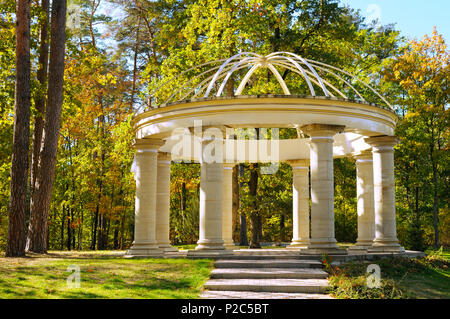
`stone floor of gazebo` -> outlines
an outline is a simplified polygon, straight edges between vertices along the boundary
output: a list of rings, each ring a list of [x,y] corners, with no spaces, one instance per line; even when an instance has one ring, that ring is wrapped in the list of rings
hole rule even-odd
[[[202,258],[221,259],[243,259],[241,260],[250,259],[258,260],[271,259],[313,259],[317,260],[322,258],[322,254],[304,254],[297,250],[281,248],[279,249],[242,249],[228,250],[226,254],[219,254],[212,252],[202,251],[202,253],[190,254],[188,250],[180,250],[176,252],[173,251],[164,253],[164,258],[183,258],[198,259]],[[371,253],[347,250],[347,254],[328,255],[334,263],[338,263],[356,260],[373,260],[378,258],[399,257],[404,257],[413,258],[425,256],[424,252],[406,250],[403,252],[397,252]]]

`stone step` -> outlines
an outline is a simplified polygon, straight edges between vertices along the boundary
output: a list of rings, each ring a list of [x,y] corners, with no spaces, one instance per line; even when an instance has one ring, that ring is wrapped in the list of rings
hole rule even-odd
[[[287,254],[282,255],[282,254],[277,255],[269,254],[250,255],[244,254],[234,254],[233,256],[227,257],[225,258],[227,259],[242,260],[249,260],[247,259],[256,260],[279,259],[301,259],[299,258],[300,256],[299,255]]]
[[[320,269],[312,268],[217,268],[212,270],[211,274],[211,278],[216,279],[325,279],[329,276],[326,272]]]
[[[200,296],[200,298],[207,299],[334,299],[329,295],[324,294],[300,293],[280,293],[264,292],[242,291],[204,291]]]
[[[293,260],[289,259],[283,260],[276,259],[264,260],[242,260],[226,259],[223,259],[215,261],[215,267],[218,268],[322,268],[322,265],[320,261],[312,260]]]
[[[321,294],[325,293],[328,286],[328,280],[324,279],[211,279],[205,283],[204,288],[209,290],[220,291],[241,291],[264,292],[302,293],[310,293]]]
[[[237,255],[255,256],[262,255],[270,255],[274,256],[281,255],[288,255],[297,256],[301,254],[298,250],[278,249],[243,249],[241,250],[234,250],[234,254]]]
[[[227,256],[224,258],[231,260],[267,260],[271,259],[284,260],[288,259],[297,260],[314,260],[318,261],[322,260],[320,258],[315,256],[301,255],[285,254],[287,255],[263,255],[265,254],[256,255],[236,254],[231,256]],[[219,260],[223,258],[218,258]]]

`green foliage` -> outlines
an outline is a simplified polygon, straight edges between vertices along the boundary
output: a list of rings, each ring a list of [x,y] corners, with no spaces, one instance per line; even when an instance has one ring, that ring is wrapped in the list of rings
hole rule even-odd
[[[15,32],[13,14],[15,12],[14,1],[3,1],[0,7],[0,250],[4,250],[6,246],[7,227],[10,178],[10,168],[12,148],[13,119],[14,99],[14,81],[15,77],[14,73],[15,63]]]
[[[442,231],[448,228],[448,186],[445,182],[449,175],[448,169],[449,165],[448,145],[449,141],[448,128],[449,117],[448,100],[450,89],[448,85],[450,78],[450,53],[442,36],[434,30],[432,36],[426,36],[420,41],[413,40],[401,49],[401,54],[392,59],[388,60],[383,70],[384,77],[391,93],[393,102],[397,105],[400,119],[396,129],[396,134],[402,142],[395,149],[396,165],[396,192],[400,225],[399,237],[405,245],[411,247],[415,246],[420,247],[427,245],[439,245],[439,241],[447,246],[449,242],[448,231]],[[439,230],[441,238],[436,236]]]
[[[199,210],[200,164],[191,164],[175,163],[171,165],[171,187],[170,208],[171,212],[170,217],[170,240],[175,244],[191,244],[196,243],[198,239],[199,219]]]
[[[161,103],[181,84],[209,67],[179,75],[195,65],[229,57],[239,52],[251,51],[262,54],[278,51],[288,51],[342,68],[375,87],[396,106],[401,120],[395,133],[403,141],[396,149],[396,188],[399,238],[406,248],[421,249],[432,244],[435,228],[439,228],[441,244],[448,245],[450,218],[448,211],[448,133],[448,51],[442,38],[436,35],[402,46],[404,40],[392,26],[375,27],[367,24],[358,13],[334,0],[287,0],[215,1],[171,0],[104,1],[73,0],[69,2],[80,6],[80,25],[68,29],[63,112],[54,190],[49,223],[50,249],[128,248],[133,238],[135,180],[130,170],[134,152],[131,144],[134,136],[130,121],[135,110],[154,107]],[[0,251],[6,242],[14,98],[15,29],[14,24],[15,0],[1,0],[0,5]],[[246,166],[240,191],[240,212],[248,216],[254,212],[261,214],[263,241],[289,241],[292,235],[292,173],[289,165],[281,163],[275,175],[258,174],[258,188],[256,198],[249,195],[250,164]],[[194,243],[198,240],[199,180],[199,164],[174,164],[171,171],[170,238],[173,243]],[[355,242],[357,233],[355,165],[352,159],[338,159],[334,161],[335,179],[335,227],[337,241]],[[32,35],[32,97],[40,95],[46,89],[37,85],[36,76],[41,11],[37,2],[32,2]],[[242,94],[278,93],[282,90],[273,76],[259,69]],[[284,72],[283,76],[292,93],[307,93],[307,85],[291,72]],[[109,7],[113,3],[125,12],[119,20],[99,13],[99,4]],[[297,138],[297,130],[290,128],[280,128],[280,138]],[[179,76],[156,94],[151,94],[160,84],[174,76]],[[229,83],[237,83],[247,70],[243,69],[234,74]],[[356,98],[349,87],[338,87],[351,98]],[[365,87],[351,83],[366,95],[373,95]],[[226,93],[233,94],[231,86]]]
[[[368,299],[392,299],[415,298],[446,298],[450,295],[449,284],[450,279],[449,269],[450,261],[437,252],[423,258],[413,258],[413,259],[402,257],[378,259],[368,262],[348,262],[338,266],[334,266],[328,265],[325,269],[330,275],[330,293],[337,298]],[[368,275],[366,269],[369,264],[375,264],[379,265],[381,272],[381,286],[378,288],[369,288],[366,284]],[[329,259],[327,263],[332,263]]]
[[[340,277],[334,276],[330,277],[330,284],[332,288],[328,292],[336,298],[341,299],[403,299],[405,294],[396,286],[394,280],[383,280],[380,287],[376,288],[368,288],[366,284],[367,276],[363,275],[351,279],[345,276]]]
[[[356,180],[356,171],[355,162],[353,159],[343,158],[334,160],[334,174],[335,196],[334,202],[335,210],[335,232],[336,240],[340,242],[355,242],[357,237],[357,225]]]
[[[426,247],[424,240],[424,231],[421,224],[415,220],[407,222],[406,229],[406,235],[404,241],[403,240],[405,249],[413,250],[418,251],[423,251],[427,248]]]

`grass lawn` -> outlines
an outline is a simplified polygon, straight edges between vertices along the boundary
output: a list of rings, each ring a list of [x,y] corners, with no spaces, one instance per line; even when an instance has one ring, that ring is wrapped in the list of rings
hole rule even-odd
[[[30,255],[26,258],[5,258],[0,255],[0,299],[22,298],[113,298],[120,299],[125,298],[170,299],[174,298],[191,299],[198,298],[213,266],[213,260],[167,259],[148,258],[142,259],[124,259],[119,251],[73,252],[52,251],[47,255]],[[331,287],[329,292],[337,298],[368,298],[372,299],[419,298],[450,298],[450,250],[445,250],[440,252],[426,251],[430,255],[425,258],[393,258],[376,260],[365,262],[350,262],[335,267],[326,262],[326,269],[330,274]],[[368,288],[366,282],[367,278],[366,269],[369,264],[379,264],[381,271],[381,288]],[[72,288],[67,285],[67,279],[71,274],[67,268],[72,265],[78,266],[80,270],[80,288]]]
[[[213,265],[212,260],[164,259],[125,259],[118,256],[118,252],[50,252],[48,256],[32,256],[25,258],[6,258],[0,257],[0,297],[5,299],[18,298],[114,298],[118,299],[127,298],[170,299],[174,298],[193,299],[198,298],[204,284],[208,278]],[[67,269],[71,264],[80,267],[80,288],[70,288],[67,284],[67,279],[71,273]]]
[[[329,292],[337,298],[348,298],[391,299],[402,298],[433,299],[450,298],[450,250],[445,250],[440,252],[426,251],[429,255],[424,258],[416,258],[412,259],[404,258],[394,258],[382,259],[364,262],[350,262],[337,266],[326,265],[326,269],[330,274],[330,280],[332,287]],[[367,280],[367,276],[366,272],[368,264],[376,264],[380,266],[381,274],[381,288],[368,288],[366,284]]]

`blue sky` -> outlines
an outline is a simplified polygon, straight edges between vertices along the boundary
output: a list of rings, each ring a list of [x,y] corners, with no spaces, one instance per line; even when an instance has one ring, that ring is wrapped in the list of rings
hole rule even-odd
[[[392,23],[396,23],[396,29],[401,31],[402,35],[412,38],[420,39],[426,34],[431,35],[434,25],[439,33],[443,35],[448,44],[450,40],[450,0],[341,0],[341,3],[346,4],[355,9],[360,9],[361,13],[364,17],[378,17],[383,25]]]

